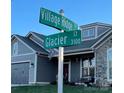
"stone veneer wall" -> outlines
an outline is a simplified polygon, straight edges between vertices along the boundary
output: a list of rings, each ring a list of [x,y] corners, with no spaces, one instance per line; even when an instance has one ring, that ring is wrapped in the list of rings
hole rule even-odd
[[[109,83],[112,83],[110,82],[108,82],[107,79],[107,49],[112,47],[112,40],[110,39],[107,41],[97,49],[96,50],[96,84],[99,86],[103,87],[104,86],[108,86]]]

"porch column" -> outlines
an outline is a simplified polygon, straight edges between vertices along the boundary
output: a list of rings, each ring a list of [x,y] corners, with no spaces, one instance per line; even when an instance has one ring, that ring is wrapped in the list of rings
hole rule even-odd
[[[82,77],[82,58],[80,56],[80,80]]]
[[[89,80],[90,70],[90,59],[88,59],[88,78]]]

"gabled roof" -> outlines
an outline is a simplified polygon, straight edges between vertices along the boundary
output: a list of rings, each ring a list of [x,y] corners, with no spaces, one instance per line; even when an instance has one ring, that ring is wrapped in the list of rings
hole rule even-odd
[[[26,44],[35,51],[38,52],[40,52],[42,54],[48,54],[48,52],[37,44],[30,40],[29,38],[18,35],[12,35],[18,38],[23,42]]]
[[[86,27],[99,25],[100,26],[105,26],[109,27],[109,30],[106,30],[102,35],[97,37],[97,38],[92,39],[83,41],[82,40],[80,45],[65,47],[64,48],[64,52],[65,54],[74,53],[88,51],[92,51],[94,47],[95,48],[97,45],[98,47],[100,43],[105,40],[112,35],[112,31],[111,27],[113,27],[109,24],[102,23],[96,22],[97,23],[93,23],[85,25],[79,26],[82,27]],[[28,33],[26,37],[25,37],[17,35],[15,36],[17,36],[24,42],[29,46],[36,51],[40,51],[39,52],[54,56],[57,55],[58,55],[58,51],[53,53],[54,54],[52,54],[47,51],[49,49],[45,49],[45,48],[40,46],[34,42],[29,39],[29,36],[32,34],[36,36],[38,38],[40,39],[38,40],[44,40],[45,37],[46,36],[35,32],[29,32],[29,35]],[[58,48],[54,48],[57,50],[58,50]]]
[[[80,28],[83,28],[95,26],[102,26],[109,27],[113,27],[111,26],[113,25],[104,23],[98,22],[93,22],[95,23],[84,24],[86,25],[81,25]]]
[[[108,30],[100,36],[94,39],[86,40],[85,41],[81,41],[81,44],[73,46],[65,47],[64,48],[64,54],[67,55],[78,53],[83,53],[87,52],[88,54],[88,50],[90,52],[95,51],[93,50],[103,42],[112,36],[112,29],[110,29]],[[57,57],[58,55],[57,51],[56,53],[52,54],[51,53],[51,57]]]
[[[43,39],[45,38],[45,35],[40,34],[35,32],[31,32],[40,38]]]
[[[101,41],[105,39],[111,35],[112,31],[111,28],[110,30],[105,32],[105,33],[98,37],[98,38],[84,41],[81,42],[81,44],[74,46],[65,47],[65,49],[64,47],[65,53],[76,52],[81,51],[79,52],[86,50],[91,50],[96,47],[94,45],[99,41]]]
[[[44,42],[45,36],[45,35],[34,32],[30,32],[25,36],[28,37],[32,34],[36,36],[35,37],[39,39],[39,40],[43,40]],[[51,49],[46,49],[43,47],[45,50],[50,52],[50,50],[54,50],[54,51],[58,52],[57,48]]]
[[[32,34],[36,36],[41,40],[44,40],[45,36],[45,35],[37,33],[33,31],[31,31],[25,36],[28,37]]]

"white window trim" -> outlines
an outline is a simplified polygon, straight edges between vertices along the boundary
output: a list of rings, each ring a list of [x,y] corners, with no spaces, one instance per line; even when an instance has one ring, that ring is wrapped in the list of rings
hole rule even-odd
[[[82,73],[82,68],[84,68],[83,65],[82,65],[84,61],[88,61],[89,63],[89,60],[88,59],[83,61],[81,57],[80,60],[80,78],[83,78]],[[94,68],[94,77],[95,79],[94,84],[96,81],[96,60],[94,56],[95,65]],[[93,67],[94,66],[89,66],[89,68]],[[89,73],[90,73],[90,72],[89,71]]]
[[[112,48],[108,48],[107,51],[107,81],[111,82],[113,80],[109,78],[109,66],[108,53],[110,51],[112,51]]]
[[[82,64],[84,63],[84,61],[90,61],[88,59],[83,61],[81,58],[80,59],[80,78],[83,78],[82,72],[82,68],[84,68]]]
[[[81,29],[81,41],[92,40],[93,39],[97,39],[95,38],[96,36],[95,37],[96,31],[96,27],[94,25],[93,27],[89,27],[87,28]],[[83,34],[83,30],[92,29],[94,28],[94,37],[86,39],[84,39],[82,38]],[[89,32],[88,33],[89,35]]]
[[[98,24],[95,28],[95,40],[97,37],[98,31],[97,33],[98,29],[97,31],[98,28]]]

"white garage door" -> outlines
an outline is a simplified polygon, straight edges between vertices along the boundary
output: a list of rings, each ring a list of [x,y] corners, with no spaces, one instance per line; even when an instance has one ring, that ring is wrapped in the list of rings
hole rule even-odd
[[[28,84],[29,82],[29,62],[25,62],[21,63],[12,63],[11,68],[11,80],[12,84]]]

